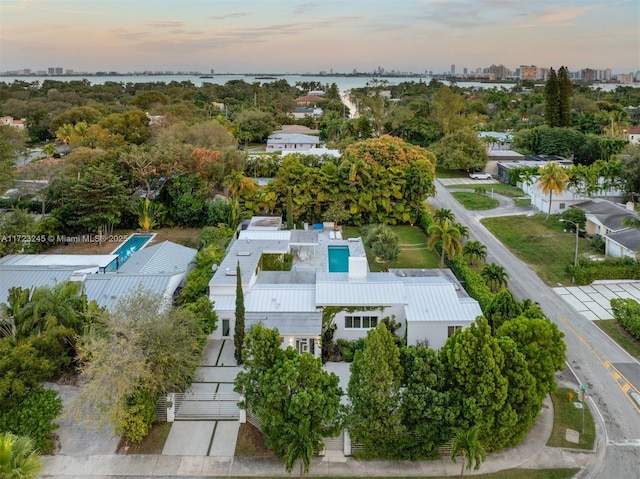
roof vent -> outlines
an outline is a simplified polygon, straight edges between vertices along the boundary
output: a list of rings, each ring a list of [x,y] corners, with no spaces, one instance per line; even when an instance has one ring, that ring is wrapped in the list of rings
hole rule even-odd
[[[226,276],[236,276],[236,270],[234,269],[227,268],[226,271]]]
[[[245,251],[239,251],[241,252],[237,252],[237,256],[250,256],[251,254],[251,252]]]

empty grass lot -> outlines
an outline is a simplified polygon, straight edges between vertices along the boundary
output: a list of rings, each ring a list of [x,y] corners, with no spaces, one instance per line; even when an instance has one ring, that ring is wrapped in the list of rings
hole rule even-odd
[[[547,221],[545,213],[529,216],[516,216],[489,218],[481,220],[482,224],[507,246],[514,254],[526,263],[537,273],[539,277],[549,285],[555,287],[558,283],[566,285],[571,284],[571,278],[566,271],[566,266],[573,263],[575,247],[575,234],[570,231],[564,232],[564,224],[558,221],[560,217],[552,215]],[[579,238],[579,255],[591,251],[589,240],[585,238]]]
[[[491,197],[486,194],[478,194],[474,192],[458,192],[460,191],[451,193],[454,197],[459,202],[468,210],[487,210],[495,208],[499,205],[499,201],[496,199]]]
[[[403,225],[390,226],[391,230],[398,235],[400,244],[401,251],[397,261],[390,263],[389,268],[439,268],[439,255],[434,251],[429,251],[426,246],[427,241],[427,237],[423,230],[417,226]],[[343,226],[343,236],[345,239],[351,237],[361,237],[359,227],[347,226]],[[384,270],[383,266],[375,262],[372,254],[367,249],[367,256],[369,267],[372,272],[379,272]]]
[[[575,407],[573,402],[580,402],[581,394],[576,390],[569,388],[559,388],[551,394],[554,410],[554,425],[553,430],[547,445],[553,447],[562,447],[592,450],[594,445],[595,435],[595,424],[592,416],[589,407],[585,405],[584,414],[585,434],[582,433],[582,410]],[[572,429],[579,432],[579,443],[577,444],[566,441],[566,429]],[[572,393],[572,399],[570,403],[568,395]]]
[[[506,184],[500,183],[494,183],[496,184],[482,185],[478,185],[486,190],[486,193],[490,195],[492,191],[497,194],[513,199],[517,206],[525,206],[530,205],[530,200],[520,188]],[[451,185],[447,187],[451,189],[462,188],[469,188],[471,185]]]

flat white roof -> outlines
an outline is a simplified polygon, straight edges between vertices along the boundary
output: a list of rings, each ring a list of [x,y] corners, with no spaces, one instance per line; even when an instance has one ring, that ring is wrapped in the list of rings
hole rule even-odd
[[[241,230],[239,236],[239,240],[264,240],[285,241],[289,242],[291,235],[291,230],[260,230],[249,229],[245,230]]]
[[[317,310],[316,305],[316,286],[312,284],[256,284],[249,291],[245,293],[245,308],[247,312],[314,312]]]

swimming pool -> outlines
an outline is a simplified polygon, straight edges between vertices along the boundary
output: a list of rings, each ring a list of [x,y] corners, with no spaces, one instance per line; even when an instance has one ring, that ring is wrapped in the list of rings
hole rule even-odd
[[[111,254],[118,255],[117,261],[117,265],[114,265],[115,269],[119,268],[121,266],[135,253],[146,245],[155,235],[155,233],[134,233],[123,243],[116,248]]]
[[[348,272],[349,257],[350,255],[349,251],[349,247],[345,245],[346,246],[328,246],[328,256],[329,272]]]

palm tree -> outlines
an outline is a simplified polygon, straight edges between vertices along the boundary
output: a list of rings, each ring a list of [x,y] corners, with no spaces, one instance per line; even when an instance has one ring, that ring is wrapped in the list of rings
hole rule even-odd
[[[56,139],[68,145],[70,143],[71,139],[76,132],[73,125],[65,123],[60,127],[56,130],[55,135],[56,133]]]
[[[478,431],[476,425],[467,430],[455,429],[455,437],[452,447],[451,458],[452,462],[456,463],[456,456],[462,455],[462,465],[460,478],[464,478],[465,462],[467,470],[478,470],[483,461],[486,459],[486,454],[482,446],[477,439]]]
[[[500,266],[494,263],[488,264],[490,265],[485,265],[481,273],[482,277],[483,277],[493,293],[495,293],[501,288],[507,286],[508,280],[508,275],[502,266]]]
[[[36,452],[33,442],[29,437],[17,436],[11,433],[0,433],[0,478],[5,479],[35,479],[40,471],[42,466],[40,458]]]
[[[543,167],[539,168],[538,188],[542,190],[544,194],[549,193],[549,207],[547,215],[547,220],[551,214],[552,200],[552,196],[554,192],[561,194],[564,190],[569,180],[569,176],[565,168],[554,162],[549,162]]]
[[[437,210],[436,210],[433,215],[434,220],[438,223],[442,224],[444,220],[448,220],[451,224],[455,222],[455,216],[451,210],[449,209],[442,208]]]
[[[474,266],[476,265],[478,261],[484,261],[487,256],[487,249],[485,245],[478,241],[469,241],[464,244],[462,252],[463,255],[468,258],[471,265]]]
[[[305,419],[297,424],[291,424],[289,427],[291,428],[290,435],[293,439],[286,448],[283,459],[284,459],[287,472],[291,472],[296,461],[300,460],[300,478],[309,471],[310,466],[313,453],[313,442],[310,436],[309,424],[309,420]]]
[[[460,223],[454,223],[453,226],[459,230],[461,237],[462,240],[466,241],[470,236],[470,231],[468,227],[467,226]]]
[[[440,268],[444,268],[444,263],[445,253],[449,259],[457,257],[462,251],[462,245],[460,231],[454,226],[450,225],[448,220],[444,219],[442,224],[434,223],[430,225],[427,232],[429,236],[427,247],[431,250],[439,243],[441,243],[441,249]]]

